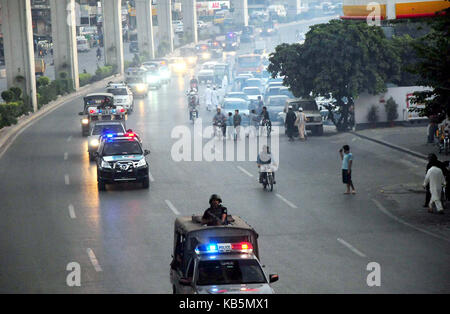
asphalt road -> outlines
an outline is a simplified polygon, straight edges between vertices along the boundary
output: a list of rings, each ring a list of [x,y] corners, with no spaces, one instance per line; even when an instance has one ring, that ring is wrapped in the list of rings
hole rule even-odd
[[[379,186],[423,178],[422,168],[408,167],[408,163],[418,163],[414,158],[371,142],[345,134],[310,137],[307,142],[288,142],[284,134],[279,137],[279,168],[276,185],[273,192],[264,191],[257,181],[257,169],[254,161],[175,162],[171,152],[176,139],[170,136],[175,127],[184,126],[193,132],[193,125],[189,122],[185,97],[189,76],[173,78],[171,83],[135,104],[135,112],[128,117],[127,125],[141,135],[145,148],[152,150],[149,158],[152,180],[149,191],[130,184],[109,187],[106,192],[98,193],[96,182],[96,165],[88,160],[86,139],[81,136],[78,113],[82,106],[81,99],[68,103],[39,120],[22,133],[0,159],[0,249],[0,292],[49,293],[171,293],[169,274],[173,240],[173,224],[176,216],[204,212],[212,193],[219,193],[231,213],[242,217],[258,231],[261,260],[267,273],[279,273],[280,281],[272,285],[277,293],[450,293],[450,248],[448,240],[438,238],[404,224],[386,214],[390,205],[376,193]],[[345,189],[341,182],[338,149],[348,142],[355,156],[353,177],[358,194],[342,195]],[[81,287],[66,286],[67,266],[71,261],[81,264]],[[369,287],[365,281],[370,272],[365,268],[371,261],[381,265],[381,287]],[[209,126],[212,116],[202,106],[199,116],[204,119],[204,127]],[[204,145],[211,139],[203,138]]]

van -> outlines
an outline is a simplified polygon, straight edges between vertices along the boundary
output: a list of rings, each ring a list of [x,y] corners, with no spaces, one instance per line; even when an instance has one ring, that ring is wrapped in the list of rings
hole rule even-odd
[[[287,15],[287,13],[285,7],[282,5],[270,5],[267,10],[269,14],[278,16],[279,17],[286,17]]]
[[[315,99],[311,98],[294,98],[286,100],[286,102],[283,114],[283,120],[285,121],[286,114],[288,111],[288,107],[291,105],[294,111],[298,111],[298,108],[301,107],[306,116],[306,126],[305,124],[306,129],[311,131],[313,135],[317,135],[322,136],[323,134],[323,119]]]
[[[88,52],[90,49],[90,47],[87,39],[83,36],[78,36],[77,39],[77,51],[80,52]]]

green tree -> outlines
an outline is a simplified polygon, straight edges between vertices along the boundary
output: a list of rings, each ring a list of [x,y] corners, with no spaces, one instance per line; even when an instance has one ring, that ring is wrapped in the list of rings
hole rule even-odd
[[[450,77],[449,73],[450,65],[450,8],[447,8],[444,15],[434,18],[430,21],[432,30],[429,34],[420,39],[414,44],[419,60],[413,69],[420,77],[418,83],[422,86],[432,87],[431,89],[421,92],[415,92],[411,102],[425,105],[425,109],[418,109],[420,115],[424,116],[439,115],[441,119],[450,114]]]
[[[284,76],[284,85],[289,86],[295,97],[326,96],[331,92],[336,101],[341,113],[339,120],[335,120],[332,114],[329,115],[339,131],[344,131],[348,129],[349,107],[355,98],[362,92],[377,94],[386,90],[386,82],[390,79],[395,78],[399,72],[399,59],[380,27],[368,26],[366,22],[353,21],[333,20],[325,24],[314,25],[306,35],[305,44],[282,44],[276,47],[275,52],[271,54],[268,70],[274,78],[277,75]],[[346,97],[349,102],[343,102]]]

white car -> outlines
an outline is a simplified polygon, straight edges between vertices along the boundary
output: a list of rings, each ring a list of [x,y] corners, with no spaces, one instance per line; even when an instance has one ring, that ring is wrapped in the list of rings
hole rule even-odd
[[[174,31],[176,35],[177,34],[182,34],[184,32],[184,28],[183,24],[180,24],[176,26]]]
[[[260,87],[246,87],[241,91],[244,92],[246,94],[251,102],[255,102],[258,101],[258,97],[262,97],[260,98],[263,99],[263,96],[261,90],[258,88]]]
[[[107,93],[110,93],[114,95],[114,104],[123,106],[127,111],[128,112],[129,112],[133,111],[134,107],[134,100],[133,93],[129,87],[126,84],[122,83],[119,83],[115,84],[109,84],[107,87]]]
[[[198,22],[197,20],[197,28],[200,30],[207,28],[207,24],[204,22],[199,20]]]

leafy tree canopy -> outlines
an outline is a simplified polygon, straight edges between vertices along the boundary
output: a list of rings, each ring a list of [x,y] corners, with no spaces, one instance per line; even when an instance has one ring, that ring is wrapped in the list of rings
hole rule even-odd
[[[305,44],[282,44],[276,47],[275,52],[271,54],[268,70],[274,77],[278,75],[284,76],[284,85],[289,86],[296,97],[321,96],[332,94],[341,110],[341,115],[338,121],[333,121],[339,130],[346,130],[348,126],[348,105],[362,92],[377,94],[386,90],[386,81],[399,76],[399,57],[388,42],[381,28],[367,25],[367,23],[360,21],[331,20],[330,23],[314,25],[306,35]],[[349,99],[348,103],[343,102],[342,97]]]

